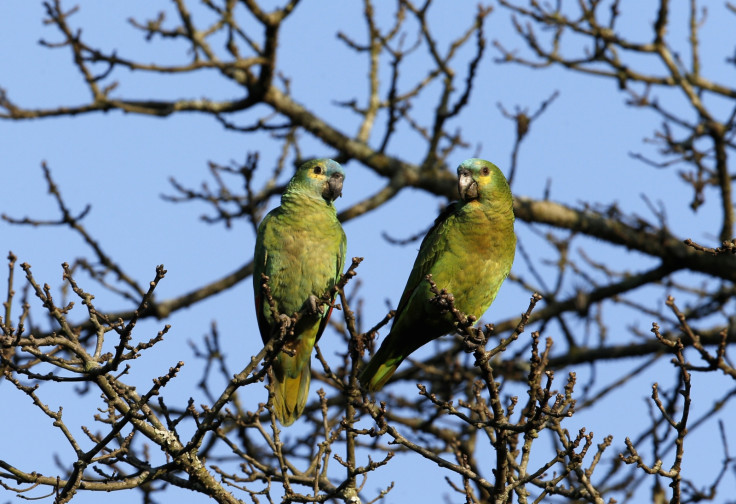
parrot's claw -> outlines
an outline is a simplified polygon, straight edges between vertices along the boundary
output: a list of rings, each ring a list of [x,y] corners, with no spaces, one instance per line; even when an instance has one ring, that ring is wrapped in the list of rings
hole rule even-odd
[[[279,314],[279,325],[285,329],[286,329],[290,328],[292,320],[290,319],[292,318],[285,314]]]
[[[307,313],[311,315],[317,315],[315,314],[324,315],[324,310],[321,304],[319,299],[314,295],[310,295],[307,300]]]

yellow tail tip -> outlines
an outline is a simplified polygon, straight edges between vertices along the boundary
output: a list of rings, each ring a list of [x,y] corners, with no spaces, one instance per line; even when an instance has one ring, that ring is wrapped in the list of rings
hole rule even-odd
[[[369,362],[368,366],[363,371],[359,377],[359,380],[364,389],[370,392],[376,392],[382,389],[392,376],[398,367],[398,363],[394,365],[381,364],[377,368]]]
[[[286,427],[291,425],[300,417],[304,410],[307,402],[311,378],[311,371],[309,361],[304,365],[292,376],[284,372],[283,363],[279,361],[275,361],[272,375],[273,393],[273,399],[272,410],[276,418],[282,426]]]

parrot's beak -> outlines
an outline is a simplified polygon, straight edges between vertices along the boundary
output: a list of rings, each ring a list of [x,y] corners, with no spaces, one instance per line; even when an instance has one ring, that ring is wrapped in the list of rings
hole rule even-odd
[[[340,173],[334,173],[329,178],[325,187],[323,191],[323,198],[329,201],[333,201],[342,195],[342,189],[343,185],[344,175]]]
[[[460,170],[458,178],[458,191],[461,199],[467,202],[479,198],[477,182],[472,177],[470,170]]]

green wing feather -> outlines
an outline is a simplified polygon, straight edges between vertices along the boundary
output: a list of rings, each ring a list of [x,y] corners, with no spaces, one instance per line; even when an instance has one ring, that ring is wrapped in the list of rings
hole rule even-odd
[[[432,267],[435,263],[437,257],[441,252],[437,242],[442,233],[442,229],[449,216],[453,214],[458,206],[459,202],[452,202],[443,209],[427,232],[421,243],[419,251],[398,306],[396,310],[395,319],[397,320],[406,308],[412,295],[420,284],[424,282]]]
[[[360,375],[360,382],[370,391],[380,390],[390,378],[403,360],[423,343],[414,337],[415,343],[411,344],[403,336],[405,329],[413,326],[420,331],[418,325],[427,326],[426,322],[435,323],[436,317],[426,319],[423,309],[427,295],[422,291],[428,290],[427,275],[431,273],[432,269],[443,250],[441,241],[448,218],[457,210],[459,203],[454,201],[442,211],[423,239],[416,259],[396,311],[391,331],[384,342]]]

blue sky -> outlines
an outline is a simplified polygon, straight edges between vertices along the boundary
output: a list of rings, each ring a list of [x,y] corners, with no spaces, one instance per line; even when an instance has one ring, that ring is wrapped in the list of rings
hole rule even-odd
[[[265,134],[246,136],[225,130],[212,118],[186,113],[163,119],[112,112],[67,118],[0,123],[0,212],[16,217],[57,218],[58,212],[46,189],[39,163],[46,160],[68,204],[77,211],[92,205],[85,227],[124,268],[142,284],[153,278],[155,265],[164,263],[169,273],[156,292],[164,300],[233,271],[251,259],[254,239],[250,224],[237,221],[231,229],[203,223],[198,217],[209,210],[198,204],[173,205],[162,200],[160,194],[172,194],[169,177],[194,188],[207,179],[207,161],[224,164],[257,150],[261,160],[256,186],[266,178],[279,153],[279,146]],[[561,94],[533,128],[522,149],[513,190],[516,195],[541,197],[550,177],[552,199],[575,207],[583,202],[620,205],[621,210],[655,220],[641,196],[665,205],[673,233],[711,244],[718,231],[718,200],[712,191],[697,214],[687,211],[690,194],[669,170],[657,170],[631,159],[629,152],[657,153],[655,147],[642,142],[661,121],[652,113],[626,107],[615,83],[599,78],[584,78],[556,69],[537,71],[492,62],[497,53],[490,46],[480,69],[473,103],[455,124],[473,144],[467,151],[457,151],[449,161],[453,167],[477,151],[507,171],[513,140],[513,126],[496,108],[499,101],[510,111],[517,105],[533,110],[557,89]],[[351,52],[335,39],[338,29],[361,41],[366,35],[359,2],[303,2],[284,27],[279,68],[291,78],[294,97],[350,133],[357,131],[358,117],[333,102],[363,96],[366,85],[366,56]],[[134,363],[130,379],[142,388],[180,359],[187,363],[181,375],[163,393],[168,402],[181,403],[192,394],[202,371],[187,342],[199,342],[216,320],[231,370],[238,371],[261,346],[253,315],[250,279],[165,321],[146,321],[137,327],[138,338],[151,338],[166,322],[174,326],[160,347]],[[59,40],[53,28],[40,23],[44,11],[40,2],[8,2],[0,5],[0,84],[20,106],[51,107],[84,103],[89,96],[66,48],[51,50],[37,45],[38,39]],[[387,299],[395,306],[419,246],[396,247],[383,241],[381,232],[405,238],[429,226],[444,200],[409,189],[374,213],[347,222],[348,256],[366,257],[359,270],[365,327],[384,317]],[[171,63],[187,60],[184,46],[167,41],[144,42],[125,20],[132,15],[141,20],[170,3],[128,2],[81,2],[81,12],[71,19],[89,42],[131,58]],[[50,452],[70,461],[73,454],[47,418],[7,384],[0,384],[0,401],[13,404],[13,415],[0,415],[0,430],[17,434],[0,438],[0,457],[16,463],[23,469],[57,474]],[[20,228],[0,222],[4,246],[32,267],[36,279],[57,288],[61,283],[61,263],[90,254],[79,237],[62,228]],[[615,435],[614,446],[621,446],[625,435],[635,435],[647,413],[646,401],[652,381],[670,383],[674,370],[662,360],[655,376],[645,376],[608,398],[610,409],[573,417],[567,429],[585,425],[600,440],[608,433]],[[193,76],[158,77],[120,71],[118,94],[130,97],[226,99],[239,96],[239,90],[210,71]],[[383,488],[394,478],[398,484],[386,502],[405,502],[412,497],[433,500],[450,491],[443,479],[420,457],[412,455],[408,466],[397,462],[371,475],[365,490]],[[719,40],[733,25],[733,17],[712,8],[701,40],[704,70],[714,81],[733,82],[733,68],[724,68],[725,52]],[[585,239],[575,240],[595,258],[616,268],[642,270],[655,264],[650,258]],[[385,182],[353,162],[347,164],[344,198],[337,202],[338,211],[378,190]],[[508,281],[484,319],[503,320],[525,310],[530,294]],[[94,409],[74,402],[66,389],[48,384],[39,393],[52,407],[65,404],[64,415],[73,424],[90,424]],[[432,9],[432,22],[448,27],[438,37],[456,35],[473,19],[473,4]],[[628,340],[625,332],[630,324],[647,331],[652,320],[624,307],[606,311],[607,321],[626,320],[612,326],[611,341]],[[412,162],[421,162],[424,143],[412,132],[403,132],[390,144],[389,152]],[[486,38],[521,48],[502,10],[489,16]],[[704,485],[722,454],[706,451],[688,475]],[[626,19],[622,29],[645,30],[653,19],[652,8],[644,7]],[[409,85],[426,62],[421,50],[409,62],[400,84]],[[304,155],[327,156],[333,153],[318,141],[301,134]],[[694,431],[688,449],[719,444],[716,432]],[[433,112],[435,95],[431,91],[414,106],[413,113],[425,121]],[[552,257],[520,223],[516,231],[538,257]],[[694,386],[706,395],[724,386],[716,377],[697,375]],[[131,306],[96,289],[98,307],[109,311]],[[252,386],[242,393],[244,401],[265,401],[265,390]],[[601,365],[598,380],[616,376],[621,363]],[[241,124],[251,123],[262,109],[231,117]],[[685,48],[686,32],[672,27],[669,37]],[[181,502],[202,502],[202,497],[172,490]],[[124,502],[131,494],[105,495],[106,502]],[[661,96],[670,103],[681,104],[681,98],[674,91]],[[98,495],[81,494],[74,502],[95,502]],[[28,435],[43,449],[29,451]],[[519,258],[513,273],[527,274]],[[337,351],[325,337],[323,352]],[[1,267],[0,286],[6,283],[7,269]],[[545,336],[560,337],[553,325]],[[623,405],[632,394],[642,401]],[[37,323],[41,322],[39,303],[35,304]],[[640,295],[651,302],[652,289]],[[723,487],[734,490],[733,477]],[[417,357],[433,351],[429,344]],[[381,125],[371,139],[380,139]],[[16,269],[17,291],[22,276]],[[81,303],[74,313],[83,318]],[[575,370],[587,377],[587,368]]]

